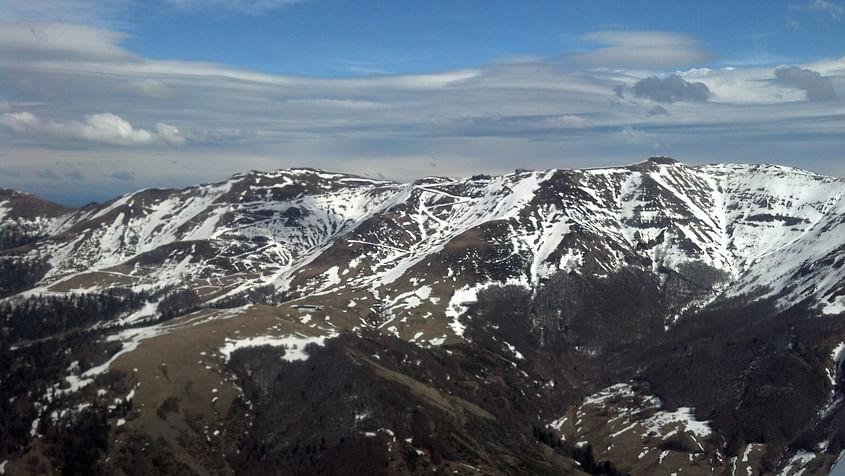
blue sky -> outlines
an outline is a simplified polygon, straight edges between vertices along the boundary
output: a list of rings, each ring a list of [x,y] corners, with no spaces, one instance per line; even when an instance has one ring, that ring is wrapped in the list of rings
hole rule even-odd
[[[688,163],[727,162],[775,162],[833,175],[845,175],[845,1],[811,0],[756,2],[505,1],[197,0],[67,0],[62,2],[3,0],[0,13],[0,124],[0,185],[27,190],[68,204],[104,199],[142,187],[176,187],[221,179],[243,170],[311,166],[407,181],[422,176],[505,172],[523,165],[536,168],[606,166],[633,162],[661,153]]]
[[[156,59],[177,58],[220,62],[272,73],[314,76],[338,76],[384,72],[397,73],[417,73],[474,66],[516,56],[548,57],[591,49],[597,45],[580,37],[588,33],[605,30],[682,32],[698,38],[702,47],[713,52],[712,61],[698,66],[721,64],[800,62],[841,55],[845,32],[839,4],[807,2],[675,2],[587,1],[582,2],[534,1],[518,5],[507,1],[375,1],[327,0],[295,3],[282,8],[244,13],[233,9],[163,8],[160,15],[138,16],[130,31],[134,35],[125,44],[133,51]]]

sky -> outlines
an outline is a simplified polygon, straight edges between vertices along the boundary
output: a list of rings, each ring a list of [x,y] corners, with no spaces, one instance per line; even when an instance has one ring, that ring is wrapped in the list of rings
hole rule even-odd
[[[174,188],[221,180],[242,171],[308,167],[407,181],[422,177],[507,173],[517,168],[581,168],[628,164],[663,154],[689,164],[722,162],[775,163],[845,177],[845,0],[737,1],[567,1],[245,0],[3,0],[0,4],[0,186],[28,191],[63,204],[79,205],[150,187]]]

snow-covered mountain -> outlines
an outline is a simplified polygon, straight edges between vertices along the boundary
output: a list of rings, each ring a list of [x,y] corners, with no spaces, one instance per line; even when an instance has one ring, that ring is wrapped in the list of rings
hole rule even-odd
[[[0,221],[4,225],[0,234],[0,249],[7,249],[21,246],[54,233],[57,228],[62,222],[61,217],[69,216],[71,209],[61,205],[42,200],[28,193],[6,189],[0,189]]]
[[[579,170],[521,170],[502,176],[480,175],[461,179],[429,177],[405,184],[308,169],[242,173],[222,182],[176,190],[145,189],[105,203],[71,211],[10,190],[0,195],[3,228],[27,230],[3,249],[0,264],[16,278],[3,285],[3,302],[11,316],[36,298],[129,293],[112,317],[84,321],[108,342],[121,342],[124,348],[102,365],[67,371],[72,388],[85,388],[105,372],[143,361],[143,352],[179,336],[222,356],[212,370],[222,374],[249,363],[229,361],[235,349],[267,344],[287,349],[286,359],[309,342],[330,347],[343,336],[376,335],[399,340],[384,346],[434,353],[469,347],[506,358],[509,368],[491,371],[502,382],[517,378],[530,388],[541,441],[571,438],[566,455],[581,465],[605,461],[638,474],[667,470],[690,456],[687,470],[738,467],[736,451],[770,451],[773,455],[754,454],[753,470],[827,468],[840,438],[830,424],[839,418],[839,344],[845,337],[845,231],[845,180],[775,165],[685,165],[663,156],[630,166]],[[726,423],[742,405],[762,406],[748,395],[779,384],[753,380],[772,377],[765,353],[813,368],[808,381],[819,390],[806,402],[807,412],[785,430],[748,435],[749,426]],[[400,386],[422,380],[449,394],[447,376],[419,377],[400,358],[394,367],[348,343],[346,355]],[[679,386],[703,361],[714,363],[703,375],[735,365],[719,385],[737,394],[701,396]],[[595,402],[614,401],[620,424],[603,425]],[[10,340],[17,351],[44,340],[34,330]],[[232,460],[194,461],[178,452],[177,460],[194,469],[211,463],[236,468]],[[242,321],[244,329],[195,336],[198,328],[221,326]],[[687,377],[669,376],[682,359],[665,360],[680,349],[697,359],[677,370]],[[134,429],[147,435],[167,436],[140,415]],[[624,437],[624,449],[599,451],[594,442]],[[670,434],[684,418],[692,436],[678,444]],[[222,419],[217,404],[193,408],[209,421]],[[566,415],[589,414],[593,427],[563,423]],[[723,352],[748,337],[749,346],[726,361]],[[163,404],[170,390],[156,389],[145,402]],[[237,386],[230,388],[227,406],[248,391]],[[489,383],[482,370],[465,378]],[[632,450],[637,446],[655,448],[651,456]],[[436,466],[433,450],[417,448]],[[648,423],[647,418],[669,419],[667,426]],[[41,421],[48,403],[34,404]]]
[[[707,291],[693,302],[700,305],[722,295],[778,296],[783,307],[811,298],[821,312],[836,313],[845,309],[842,288],[843,180],[778,166],[752,165],[685,166],[670,159],[656,158],[644,163],[618,168],[575,170],[522,171],[499,177],[477,176],[466,179],[426,178],[407,185],[305,169],[239,175],[223,182],[180,190],[142,190],[101,205],[61,214],[49,213],[34,218],[45,238],[17,257],[25,260],[49,262],[50,268],[39,283],[39,289],[96,289],[117,284],[146,287],[189,282],[212,300],[257,286],[272,285],[277,291],[300,295],[323,294],[339,288],[363,290],[385,300],[393,284],[414,281],[414,288],[448,283],[438,295],[445,309],[451,289],[493,283],[518,283],[535,288],[556,271],[605,274],[630,266],[645,267],[665,279],[676,274],[693,281]],[[691,265],[712,269],[718,278],[687,276]],[[428,272],[434,261],[442,270]]]

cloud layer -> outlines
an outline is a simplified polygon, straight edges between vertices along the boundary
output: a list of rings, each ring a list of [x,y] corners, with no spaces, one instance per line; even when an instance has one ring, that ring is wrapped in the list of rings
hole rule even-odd
[[[652,68],[679,67],[703,63],[710,59],[713,55],[701,47],[694,37],[679,33],[656,31],[601,31],[582,35],[581,40],[602,46],[573,56],[583,63],[594,66],[606,66],[618,68]]]
[[[219,179],[240,171],[305,165],[405,180],[427,175],[464,175],[507,172],[522,165],[535,168],[613,165],[634,162],[658,152],[689,162],[764,161],[785,163],[833,174],[842,173],[845,121],[842,94],[845,89],[845,57],[792,66],[677,70],[667,75],[661,68],[700,61],[708,55],[691,36],[657,32],[601,32],[584,38],[597,44],[594,58],[531,58],[426,74],[394,75],[330,79],[272,75],[212,63],[149,59],[122,48],[123,35],[112,30],[59,24],[5,25],[0,31],[0,68],[3,186],[66,195],[94,189],[105,197],[143,186],[178,186]],[[642,46],[652,41],[658,53]]]

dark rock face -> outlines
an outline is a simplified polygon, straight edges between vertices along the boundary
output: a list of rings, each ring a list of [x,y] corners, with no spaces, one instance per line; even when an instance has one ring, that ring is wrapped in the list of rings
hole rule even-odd
[[[307,362],[283,363],[277,349],[260,348],[238,351],[231,364],[245,387],[245,394],[255,406],[256,423],[232,463],[237,472],[255,474],[268,471],[289,474],[420,474],[462,468],[488,474],[565,474],[577,471],[574,462],[562,456],[545,459],[530,430],[532,423],[521,420],[529,411],[530,402],[520,402],[517,389],[526,385],[526,380],[505,363],[495,363],[493,353],[487,357],[490,366],[483,365],[473,349],[426,350],[399,340],[374,334],[355,337],[347,336],[333,340],[324,348],[313,348]],[[488,385],[480,389],[473,373],[481,364],[489,377]]]

